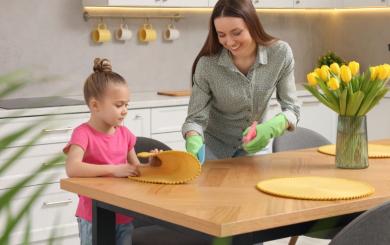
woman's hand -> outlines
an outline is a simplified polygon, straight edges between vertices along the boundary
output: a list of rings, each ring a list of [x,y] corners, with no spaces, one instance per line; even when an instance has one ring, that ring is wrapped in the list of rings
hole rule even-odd
[[[158,157],[154,156],[150,157],[149,156],[149,160],[148,164],[153,167],[156,167],[161,166],[162,162],[161,161]],[[149,151],[154,154],[157,154],[163,151],[161,150],[156,149]]]
[[[140,176],[140,172],[138,168],[138,165],[130,164],[126,163],[126,164],[115,165],[111,165],[112,167],[112,176],[117,177],[127,177],[129,176],[136,177]]]

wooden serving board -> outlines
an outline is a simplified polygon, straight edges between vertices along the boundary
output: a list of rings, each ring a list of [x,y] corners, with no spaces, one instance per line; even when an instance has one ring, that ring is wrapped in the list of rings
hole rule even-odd
[[[190,96],[191,94],[191,90],[178,90],[174,91],[158,91],[157,93],[158,95],[175,96]]]

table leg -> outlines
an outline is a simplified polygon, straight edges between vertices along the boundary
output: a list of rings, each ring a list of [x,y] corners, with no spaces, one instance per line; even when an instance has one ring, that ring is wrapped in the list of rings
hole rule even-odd
[[[115,225],[115,212],[111,211],[100,206],[100,201],[92,200],[93,212],[92,223],[92,245],[100,245],[115,244],[115,232],[116,234]]]

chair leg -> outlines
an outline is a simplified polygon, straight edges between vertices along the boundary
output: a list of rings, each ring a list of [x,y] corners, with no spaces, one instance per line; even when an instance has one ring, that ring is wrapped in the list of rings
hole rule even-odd
[[[295,245],[299,237],[300,236],[292,236],[289,241],[288,245]]]

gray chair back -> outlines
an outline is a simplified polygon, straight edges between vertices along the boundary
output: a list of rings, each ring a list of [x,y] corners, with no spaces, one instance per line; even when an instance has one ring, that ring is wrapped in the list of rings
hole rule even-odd
[[[331,142],[323,136],[316,132],[306,128],[298,127],[293,131],[287,131],[281,136],[274,139],[273,144],[273,152],[287,151],[292,150],[302,149],[316,147],[324,145],[331,144]]]
[[[365,245],[369,244],[378,245],[390,245],[390,202],[386,202],[376,207],[371,209],[370,209],[360,215],[351,222],[346,226],[334,237],[330,243],[330,245]]]
[[[137,139],[136,143],[134,147],[136,153],[143,152],[149,152],[154,149],[165,150],[171,150],[171,148],[165,144],[157,140],[151,138],[143,137],[137,137]],[[146,158],[139,158],[139,159],[141,163],[145,163],[149,160]]]

